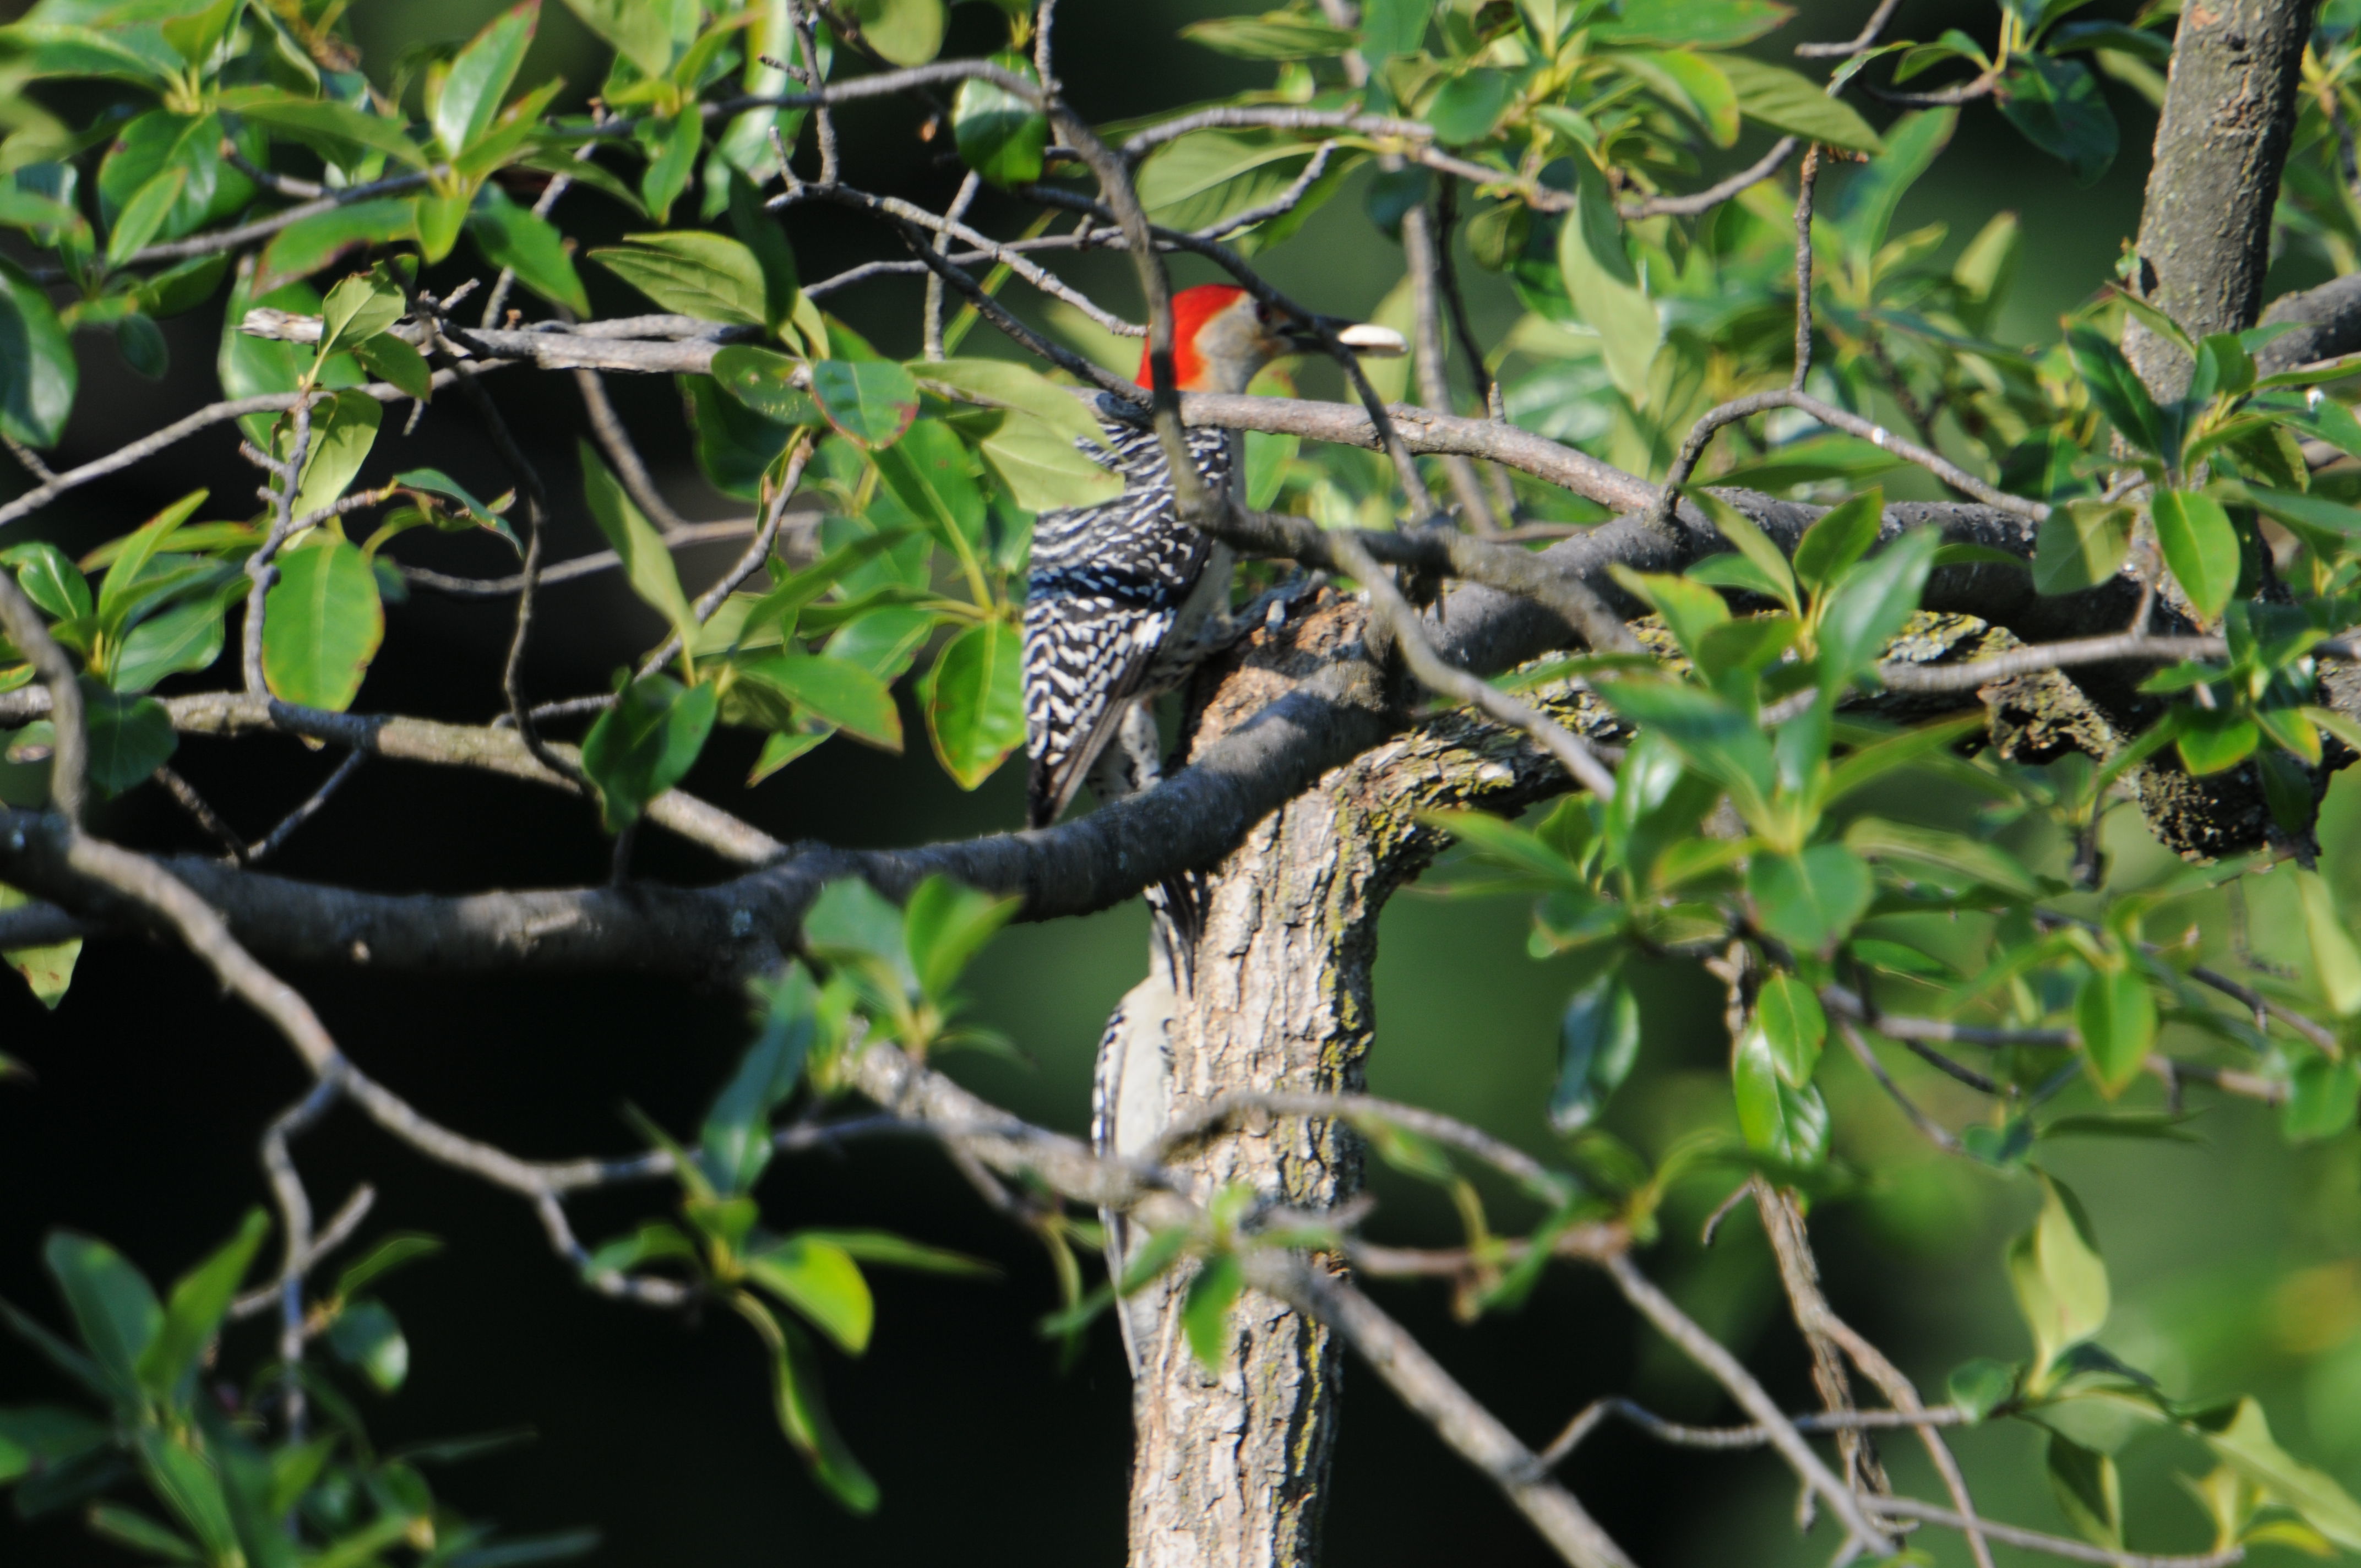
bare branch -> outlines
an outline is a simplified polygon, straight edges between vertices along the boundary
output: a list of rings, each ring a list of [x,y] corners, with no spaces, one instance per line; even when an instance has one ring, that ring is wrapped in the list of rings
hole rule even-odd
[[[2104,1565],[2108,1568],[2225,1568],[2245,1559],[2245,1548],[2235,1545],[2211,1553],[2176,1556],[2131,1553],[1983,1519],[1969,1520],[1956,1513],[1913,1499],[1892,1497],[1862,1498],[1864,1508],[1889,1518],[1918,1520],[1957,1530],[1976,1529],[1995,1541],[2072,1561]]]
[[[1859,33],[1851,39],[1842,42],[1806,42],[1796,45],[1793,52],[1800,58],[1826,58],[1847,57],[1861,53],[1874,47],[1883,31],[1899,6],[1901,0],[1881,0]]]
[[[1783,137],[1754,164],[1698,192],[1676,196],[1659,195],[1619,205],[1620,215],[1631,222],[1664,215],[1697,217],[1759,183],[1774,176],[1799,145],[1797,137]]]

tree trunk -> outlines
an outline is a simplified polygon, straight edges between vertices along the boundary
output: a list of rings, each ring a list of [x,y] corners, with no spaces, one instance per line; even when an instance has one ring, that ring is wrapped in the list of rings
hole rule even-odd
[[[2136,288],[2194,337],[2245,329],[2258,318],[2268,260],[2272,213],[2295,119],[2295,96],[2312,6],[2307,0],[2191,0],[2180,16],[2138,236]],[[2161,397],[2177,396],[2187,385],[2191,365],[2172,344],[2135,323],[2125,333],[2125,352],[2144,382]]]
[[[1438,837],[1417,822],[1421,810],[1482,800],[1510,807],[1565,781],[1528,743],[1455,715],[1399,737],[1323,779],[1258,825],[1207,880],[1190,989],[1169,1029],[1175,1113],[1238,1089],[1305,1091],[1358,1091],[1374,1027],[1371,984],[1378,920],[1387,897],[1433,855]],[[1180,1320],[1191,1270],[1181,1269],[1133,1301],[1142,1365],[1135,1387],[1136,1458],[1129,1526],[1133,1568],[1298,1568],[1318,1561],[1342,1359],[1330,1331],[1250,1290],[1231,1311],[1222,1368],[1208,1374],[1192,1354]],[[1294,1208],[1323,1210],[1355,1194],[1362,1179],[1357,1137],[1334,1124],[1293,1118],[1253,1124],[1209,1141],[1178,1164],[1200,1181],[1202,1195],[1235,1181]],[[1200,748],[1324,664],[1360,659],[1360,606],[1331,598],[1312,615],[1256,638],[1208,704],[1191,744]]]

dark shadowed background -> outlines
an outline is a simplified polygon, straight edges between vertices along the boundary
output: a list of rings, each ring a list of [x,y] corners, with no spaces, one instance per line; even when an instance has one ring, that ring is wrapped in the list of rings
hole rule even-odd
[[[972,1561],[1082,1565],[1120,1560],[1128,1467],[1128,1387],[1107,1325],[1069,1373],[1035,1325],[1055,1299],[1047,1264],[922,1145],[896,1142],[774,1165],[763,1198],[774,1223],[883,1226],[1000,1261],[996,1283],[884,1275],[871,1353],[828,1367],[835,1410],[885,1495],[875,1519],[848,1519],[810,1486],[775,1430],[759,1349],[734,1320],[686,1322],[595,1297],[573,1283],[524,1206],[420,1160],[342,1112],[295,1149],[324,1212],[363,1179],[381,1191],[368,1231],[429,1231],[448,1249],[384,1287],[410,1341],[413,1372],[397,1397],[360,1396],[383,1444],[526,1427],[535,1441],[435,1477],[460,1505],[517,1531],[595,1524],[607,1564]],[[306,1081],[280,1042],[180,954],[121,941],[93,945],[57,1015],[0,984],[0,1044],[39,1074],[0,1090],[0,1296],[55,1318],[37,1250],[53,1225],[105,1236],[159,1279],[180,1272],[265,1197],[256,1138]],[[2117,1283],[2111,1345],[2187,1395],[2243,1380],[2265,1395],[2284,1437],[2361,1484],[2361,1275],[2349,1262],[2361,1207],[2356,1136],[2290,1152],[2252,1107],[2206,1114],[2206,1147],[2108,1148],[2058,1162],[2090,1202]],[[746,1038],[742,999],[620,975],[495,981],[334,970],[294,974],[352,1055],[434,1117],[528,1156],[629,1150],[626,1102],[675,1128],[690,1127]],[[1465,1115],[1543,1149],[1558,1012],[1580,970],[1524,958],[1522,903],[1446,903],[1414,887],[1384,919],[1372,1090]],[[1927,1156],[1817,1218],[1833,1300],[1931,1390],[1965,1356],[2022,1354],[1999,1251],[2033,1205],[2026,1184]],[[398,891],[566,884],[603,878],[608,850],[586,805],[467,773],[375,763],[291,847],[280,870]],[[1437,1293],[1389,1288],[1384,1298],[1477,1393],[1536,1444],[1592,1396],[1620,1389],[1687,1420],[1728,1413],[1588,1277],[1563,1272],[1517,1314],[1463,1328]],[[2004,205],[2024,218],[2028,260],[2006,336],[2032,340],[2103,280],[2136,220],[2152,115],[2112,82],[2125,151],[2090,192],[1979,105],[1897,225],[1948,220],[1956,244]],[[955,1059],[965,1080],[1018,1112],[1079,1131],[1099,1025],[1143,967],[1145,917],[1130,908],[1004,935],[972,973],[977,1009],[1027,1060]],[[1546,1561],[1524,1526],[1357,1368],[1348,1370],[1328,1557],[1337,1564]],[[1575,1489],[1640,1561],[1655,1563],[1817,1560],[1831,1539],[1793,1540],[1793,1497],[1773,1461],[1666,1451],[1609,1428],[1569,1468]],[[784,838],[871,845],[970,835],[1019,821],[1017,770],[962,795],[929,761],[831,744],[748,794],[752,742],[722,730],[689,785]],[[1126,118],[1266,81],[1265,70],[1179,42],[1181,22],[1239,5],[1165,0],[1065,0],[1057,16],[1060,73],[1088,115]],[[477,722],[494,715],[507,607],[418,597],[399,607],[357,707]],[[1655,1265],[1709,1328],[1737,1336],[1786,1398],[1809,1402],[1801,1351],[1779,1319],[1760,1234],[1741,1222],[1699,1250],[1704,1190],[1674,1207]],[[1676,1107],[1728,1093],[1719,996],[1694,969],[1651,973],[1644,1060],[1610,1124],[1645,1149]],[[160,383],[133,377],[103,337],[84,335],[82,397],[59,466],[98,455],[214,396],[218,308],[167,323],[173,368]],[[657,629],[611,576],[550,589],[527,680],[537,699],[596,691]],[[86,548],[201,484],[233,515],[257,478],[217,433],[49,509],[30,532]],[[1267,260],[1275,281],[1326,311],[1367,312],[1400,276],[1400,252],[1373,232],[1353,191]],[[190,741],[174,765],[258,833],[332,766],[291,740]],[[596,549],[571,454],[583,412],[569,378],[509,370],[491,384],[556,494],[555,556]],[[940,207],[959,179],[895,103],[846,115],[848,179]],[[609,386],[668,495],[694,520],[733,514],[696,472],[671,386],[616,377]],[[432,464],[484,494],[509,483],[456,398],[372,458],[386,470]],[[2021,1429],[1960,1437],[1988,1511],[2060,1529]],[[416,38],[466,36],[495,8],[486,0],[360,0],[354,19],[373,62]],[[807,281],[890,250],[856,215],[802,209],[785,220]],[[1847,1065],[1831,1086],[1839,1149],[1908,1155],[1908,1129]],[[829,301],[889,353],[915,353],[917,284],[889,280]],[[0,1525],[0,1563],[47,1568],[101,1557],[73,1518]],[[595,82],[603,62],[554,4],[523,78]],[[102,828],[144,845],[206,846],[156,790],[115,806]],[[1989,6],[1914,3],[1888,36],[1991,35]],[[501,570],[489,541],[409,535],[404,559],[453,571]],[[0,1403],[65,1393],[31,1352],[0,1339]],[[1440,1235],[1444,1214],[1379,1175],[1380,1232]],[[663,1202],[653,1190],[583,1202],[577,1229],[595,1241]],[[650,834],[637,863],[647,876],[714,878],[718,864]],[[1137,310],[1119,258],[1091,258],[1064,270],[1119,311]],[[1818,6],[1762,46],[1850,34],[1865,5]],[[587,247],[622,230],[619,209],[586,192],[557,214]],[[2355,882],[2352,786],[2339,784],[2325,832],[2339,883]],[[1479,332],[1498,337],[1517,312],[1499,280],[1469,266]],[[947,53],[992,48],[996,13],[961,5]],[[2134,1454],[2126,1488],[2168,1489],[2172,1454]],[[583,269],[602,313],[645,308],[609,276]],[[226,1347],[240,1369],[269,1354],[257,1324]],[[2268,895],[2250,912],[2258,946],[2286,933]],[[688,559],[693,589],[735,546]],[[1920,1479],[1915,1452],[1888,1444],[1901,1480]],[[2301,1288],[2260,1289],[2298,1261]]]

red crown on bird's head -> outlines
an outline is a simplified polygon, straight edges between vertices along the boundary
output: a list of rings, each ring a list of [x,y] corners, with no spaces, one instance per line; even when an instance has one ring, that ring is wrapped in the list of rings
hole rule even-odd
[[[1245,290],[1235,285],[1205,284],[1183,289],[1173,296],[1175,383],[1180,390],[1202,390],[1207,366],[1196,346],[1198,334],[1207,321],[1247,297]],[[1142,388],[1153,388],[1150,352],[1144,349],[1136,381]]]

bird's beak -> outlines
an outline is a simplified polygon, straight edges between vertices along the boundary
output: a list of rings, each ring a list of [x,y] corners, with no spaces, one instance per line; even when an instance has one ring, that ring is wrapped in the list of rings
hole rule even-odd
[[[1407,353],[1407,343],[1401,334],[1392,329],[1370,323],[1347,322],[1335,318],[1322,317],[1318,323],[1332,332],[1339,343],[1359,357],[1398,357]],[[1308,323],[1297,323],[1283,329],[1282,335],[1293,352],[1316,353],[1322,349],[1317,328]]]

